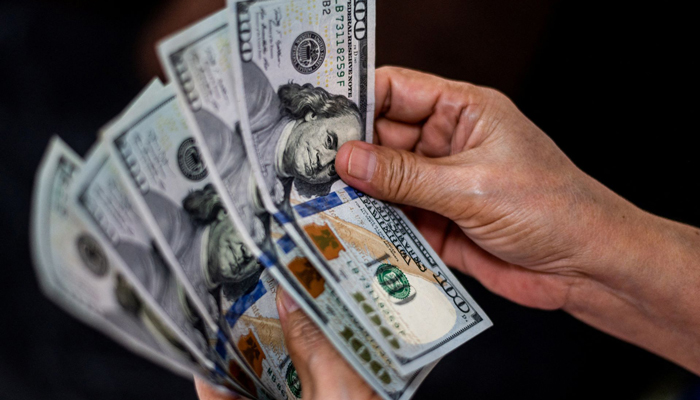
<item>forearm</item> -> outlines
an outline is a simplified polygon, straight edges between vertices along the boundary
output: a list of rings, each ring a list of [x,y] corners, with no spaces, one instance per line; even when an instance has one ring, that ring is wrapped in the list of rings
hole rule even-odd
[[[613,215],[604,215],[611,221],[595,241],[599,251],[590,276],[577,279],[572,286],[565,309],[580,320],[622,339],[635,344],[670,360],[700,375],[700,311],[696,310],[700,302],[700,233],[699,229],[654,216],[630,206],[617,208]]]

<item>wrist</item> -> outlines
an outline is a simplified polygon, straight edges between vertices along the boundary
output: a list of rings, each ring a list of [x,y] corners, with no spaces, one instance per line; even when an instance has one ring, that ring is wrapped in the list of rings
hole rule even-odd
[[[614,198],[593,217],[598,221],[598,234],[590,240],[583,277],[577,278],[571,288],[565,310],[584,322],[624,340],[635,344],[675,362],[700,375],[700,314],[695,309],[700,299],[697,289],[700,285],[700,230],[646,213],[608,191]]]

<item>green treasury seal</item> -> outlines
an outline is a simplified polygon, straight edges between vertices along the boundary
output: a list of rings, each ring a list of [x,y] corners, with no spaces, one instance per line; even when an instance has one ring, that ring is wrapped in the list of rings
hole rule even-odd
[[[375,275],[380,285],[388,294],[397,299],[403,300],[410,296],[411,290],[410,284],[404,273],[397,267],[390,264],[382,264],[377,270]]]
[[[285,375],[288,387],[293,395],[301,400],[301,395],[302,391],[301,384],[296,370],[293,364],[290,362],[287,368]]]

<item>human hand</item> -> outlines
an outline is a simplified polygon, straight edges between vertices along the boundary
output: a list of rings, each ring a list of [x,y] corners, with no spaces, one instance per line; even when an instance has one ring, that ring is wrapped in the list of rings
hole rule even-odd
[[[696,229],[659,218],[640,210],[578,169],[537,126],[527,119],[507,97],[493,90],[399,68],[381,68],[376,71],[376,100],[375,145],[359,142],[347,142],[338,152],[335,169],[346,183],[376,198],[410,206],[407,213],[440,256],[449,265],[475,277],[490,290],[523,305],[545,309],[564,309],[591,325],[667,357],[699,373],[700,367],[700,318],[692,311],[700,298],[693,289],[699,287],[700,232]]]
[[[303,400],[321,400],[332,399],[355,400],[377,400],[381,399],[364,380],[349,365],[335,349],[320,330],[287,293],[279,287],[277,295],[277,306],[285,339],[285,344],[298,374],[301,384]]]
[[[568,292],[578,277],[591,274],[595,252],[590,239],[601,234],[599,215],[623,212],[633,215],[632,206],[615,196],[575,167],[547,136],[531,122],[503,95],[493,90],[398,68],[382,68],[376,72],[376,96],[377,112],[375,141],[384,147],[355,142],[342,148],[337,157],[337,170],[345,182],[377,198],[416,207],[408,211],[416,224],[447,264],[473,275],[491,290],[524,305],[547,309],[561,308],[566,304]],[[369,161],[366,155],[374,155],[376,161]]]
[[[285,339],[285,344],[298,374],[302,389],[302,396],[304,400],[323,400],[332,399],[355,400],[377,400],[381,399],[361,377],[351,368],[312,321],[280,287],[277,294],[277,306]],[[196,380],[196,388],[201,400],[236,400],[240,398],[220,393],[201,381]]]

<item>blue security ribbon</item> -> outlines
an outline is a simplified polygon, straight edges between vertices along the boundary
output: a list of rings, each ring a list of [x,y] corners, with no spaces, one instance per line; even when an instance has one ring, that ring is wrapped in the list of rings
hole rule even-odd
[[[228,356],[228,352],[227,352],[225,344],[228,342],[228,339],[224,332],[220,329],[218,329],[217,332],[217,339],[215,347],[215,350],[220,357],[224,360],[226,360]]]
[[[215,371],[219,376],[223,377],[227,377],[228,375],[219,365],[215,363],[214,365]]]
[[[292,219],[285,213],[281,211],[279,211],[272,216],[277,220],[279,224],[283,225],[292,222]]]
[[[289,235],[285,235],[277,241],[277,244],[280,249],[286,254],[290,253],[290,252],[296,248],[296,244],[294,243]]]
[[[265,251],[266,252],[262,252],[258,258],[259,263],[263,265],[266,268],[270,268],[275,266],[276,264],[276,257],[273,255]]]
[[[234,326],[240,317],[256,302],[267,293],[267,291],[262,281],[258,281],[258,283],[253,290],[237,299],[227,312],[225,318],[229,326]]]
[[[338,195],[337,191],[325,196],[316,198],[301,204],[294,206],[295,211],[303,218],[311,216],[319,213],[324,212],[342,205],[346,202]],[[363,193],[356,190],[350,187],[348,187],[342,190],[349,196],[349,202],[363,196]]]

